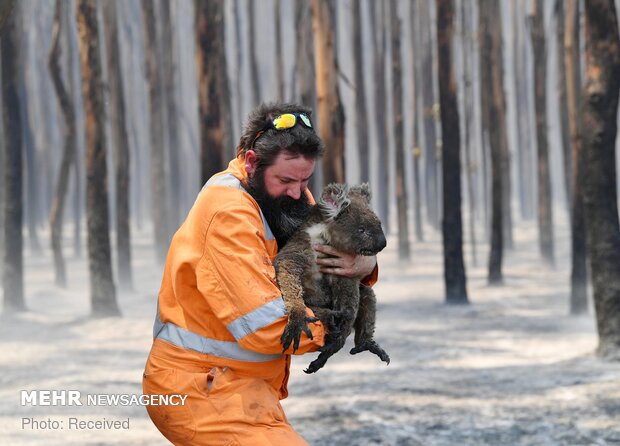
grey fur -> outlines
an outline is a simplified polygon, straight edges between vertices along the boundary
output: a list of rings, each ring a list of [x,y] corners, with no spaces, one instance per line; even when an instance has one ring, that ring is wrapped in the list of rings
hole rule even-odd
[[[279,253],[275,261],[276,275],[290,320],[281,338],[285,351],[293,342],[293,349],[297,350],[302,331],[312,336],[307,324],[318,320],[306,318],[305,307],[310,307],[328,331],[320,355],[309,366],[306,372],[313,373],[323,367],[327,360],[344,346],[347,337],[355,329],[355,346],[350,353],[354,354],[368,350],[389,364],[389,355],[373,340],[376,311],[376,298],[372,288],[366,286],[356,279],[320,273],[316,261],[317,252],[312,248],[313,243],[328,244],[340,251],[364,255],[374,255],[386,247],[386,239],[381,227],[381,223],[370,207],[370,192],[367,184],[350,188],[346,185],[333,183],[324,189],[318,202],[311,210],[307,219]]]

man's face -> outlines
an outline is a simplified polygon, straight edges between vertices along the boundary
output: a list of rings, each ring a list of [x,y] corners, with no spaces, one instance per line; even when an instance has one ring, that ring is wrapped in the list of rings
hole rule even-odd
[[[282,247],[295,230],[300,226],[307,214],[310,206],[304,191],[315,168],[315,161],[283,151],[277,156],[273,164],[265,168],[255,168],[254,160],[246,156],[246,168],[249,174],[248,185],[248,191],[258,203],[266,219],[278,242],[278,246]]]

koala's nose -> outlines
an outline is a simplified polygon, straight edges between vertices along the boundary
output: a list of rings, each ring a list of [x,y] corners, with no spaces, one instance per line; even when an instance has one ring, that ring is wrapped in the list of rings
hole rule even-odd
[[[377,239],[377,252],[378,252],[384,249],[387,245],[387,241],[385,236],[383,232],[381,232],[381,233]]]

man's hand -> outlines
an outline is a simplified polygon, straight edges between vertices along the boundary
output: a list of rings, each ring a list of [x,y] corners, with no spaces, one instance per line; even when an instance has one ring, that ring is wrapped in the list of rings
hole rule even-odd
[[[341,252],[328,245],[313,245],[313,248],[318,252],[328,255],[329,257],[317,258],[317,263],[320,268],[320,272],[329,274],[333,274],[361,280],[371,274],[377,263],[376,256],[365,256]]]

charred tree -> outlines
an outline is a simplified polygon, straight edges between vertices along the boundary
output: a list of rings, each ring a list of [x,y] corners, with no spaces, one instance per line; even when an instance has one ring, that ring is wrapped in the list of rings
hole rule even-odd
[[[366,105],[365,82],[365,75],[362,45],[362,34],[361,1],[355,1],[351,3],[351,16],[352,30],[351,34],[353,50],[354,66],[355,98],[355,121],[358,151],[358,159],[360,167],[360,182],[370,182],[369,161],[368,132],[368,125]]]
[[[405,167],[404,152],[403,101],[401,49],[400,45],[401,37],[401,27],[396,0],[390,0],[390,23],[392,67],[392,102],[393,108],[396,173],[396,195],[398,230],[398,246],[399,260],[408,261],[410,257],[409,234],[407,212],[407,183]]]
[[[418,30],[419,26],[416,18],[420,15],[417,13],[416,2],[412,2],[409,7],[410,15],[411,44],[410,48],[411,74],[411,86],[413,93],[413,102],[409,121],[413,127],[412,131],[413,135],[413,167],[414,201],[413,205],[414,211],[414,228],[417,241],[424,241],[424,235],[422,221],[422,202],[420,168],[420,162],[422,154],[418,121],[418,116],[420,116],[420,106],[421,102],[418,96],[418,92],[422,90],[418,65],[415,60],[419,50],[418,42],[419,40]]]
[[[77,16],[82,73],[82,91],[84,102],[86,129],[86,153],[87,189],[86,200],[90,281],[92,314],[96,317],[121,315],[116,300],[116,292],[112,276],[107,187],[106,142],[104,123],[104,108],[102,70],[97,13],[97,3],[93,0],[77,0]]]
[[[311,0],[312,21],[315,53],[316,83],[319,117],[319,132],[325,146],[329,148],[322,161],[323,180],[325,185],[334,182],[345,183],[344,142],[345,120],[344,111],[338,87],[337,64],[334,34],[335,25],[333,11],[330,10],[330,2],[326,0]]]
[[[568,119],[571,142],[571,197],[571,240],[572,252],[570,310],[570,314],[583,314],[588,313],[586,247],[586,236],[584,222],[583,195],[583,186],[584,182],[583,173],[585,162],[583,158],[581,88],[582,84],[581,75],[579,4],[579,0],[567,0],[566,9],[563,46],[564,50],[564,68],[566,72],[566,96],[568,108]]]
[[[548,135],[546,108],[546,51],[543,2],[539,0],[534,1],[534,11],[531,17],[531,34],[534,57],[534,78],[537,149],[538,187],[538,212],[539,246],[543,260],[552,265],[554,264],[553,218],[549,158]]]
[[[385,0],[369,1],[372,28],[373,64],[374,102],[374,116],[372,117],[376,124],[377,144],[377,163],[378,181],[376,185],[377,195],[376,205],[378,215],[382,222],[384,230],[388,233],[390,228],[389,213],[388,184],[388,168],[387,164],[388,148],[388,138],[386,130],[388,126],[386,96],[386,54],[387,38],[386,33]]]
[[[108,91],[110,103],[114,160],[116,179],[116,232],[117,264],[119,287],[126,290],[132,290],[131,242],[129,192],[130,188],[130,160],[129,141],[125,103],[125,87],[123,83],[121,49],[118,34],[118,18],[115,1],[103,2],[106,28],[106,37],[107,61],[109,73],[108,77],[109,87]]]
[[[424,150],[426,194],[426,208],[428,221],[435,228],[439,228],[440,213],[439,208],[441,204],[439,194],[438,162],[439,156],[436,127],[437,111],[436,101],[433,88],[433,50],[430,20],[430,1],[422,0],[419,3],[420,25],[420,43],[422,50],[421,69],[422,85],[423,111],[425,146]]]
[[[167,201],[167,187],[165,163],[164,136],[165,117],[164,112],[164,99],[162,95],[162,76],[158,60],[159,36],[156,6],[160,3],[152,0],[142,0],[142,10],[144,31],[146,76],[148,85],[149,99],[151,162],[151,199],[152,219],[154,227],[154,243],[156,260],[162,265],[167,254],[169,231]]]
[[[512,55],[514,66],[514,77],[516,124],[517,130],[515,134],[518,175],[518,190],[521,218],[530,220],[534,215],[532,203],[533,199],[532,158],[532,132],[530,128],[530,114],[528,96],[529,89],[528,84],[528,73],[526,59],[527,54],[523,15],[519,2],[510,2],[513,32],[512,46]]]
[[[257,54],[255,43],[256,41],[254,4],[255,0],[247,0],[248,33],[248,56],[250,60],[250,69],[252,108],[256,107],[261,101],[260,79],[258,67]]]
[[[563,160],[565,188],[565,192],[568,205],[569,215],[572,211],[570,204],[571,191],[572,187],[571,182],[572,163],[571,156],[571,141],[569,125],[566,70],[564,63],[564,52],[565,16],[565,0],[555,0],[554,11],[556,26],[556,32],[558,63],[558,74],[557,99],[559,104],[560,120],[560,141]]]
[[[4,132],[4,156],[5,160],[4,175],[4,234],[5,244],[3,264],[4,308],[4,313],[12,313],[25,310],[23,270],[23,238],[22,234],[23,218],[23,179],[22,138],[22,125],[20,113],[18,92],[19,80],[19,12],[14,2],[5,1],[0,2],[0,19],[3,23],[2,28],[2,37],[0,41],[0,53],[2,88],[2,109]]]
[[[221,54],[224,50],[223,9],[224,4],[222,0],[195,0],[196,24],[196,44],[197,76],[199,88],[199,98],[202,180],[203,184],[214,174],[220,171],[228,160],[224,155],[226,148],[224,142],[224,127],[222,111],[222,103],[226,100],[220,87],[222,82],[220,78],[222,73],[217,64],[210,62],[216,60],[221,60]]]
[[[274,16],[275,38],[276,43],[275,46],[275,53],[276,65],[275,70],[276,74],[277,96],[278,101],[284,101],[285,97],[284,72],[284,67],[282,49],[283,45],[282,45],[281,9],[280,0],[274,0]]]
[[[54,258],[55,281],[58,286],[65,287],[67,283],[64,257],[62,251],[62,238],[63,216],[71,168],[75,162],[77,146],[77,133],[75,115],[75,108],[65,83],[60,65],[61,61],[61,31],[67,25],[63,23],[67,17],[63,14],[63,4],[62,0],[56,0],[52,44],[48,61],[48,66],[64,120],[64,148],[50,215],[50,228],[51,246]]]
[[[468,5],[465,1],[461,1],[461,49],[463,56],[463,78],[462,83],[464,87],[464,125],[463,134],[464,138],[465,172],[468,195],[469,213],[469,235],[471,247],[473,265],[477,266],[477,256],[475,223],[476,213],[476,199],[474,191],[474,178],[475,166],[472,156],[473,139],[472,124],[472,117],[475,112],[474,107],[475,96],[473,85],[473,64],[471,63],[474,56],[473,46],[474,46],[472,15],[469,11]]]
[[[316,113],[318,109],[317,104],[315,80],[316,78],[314,60],[315,60],[310,2],[306,0],[295,0],[295,20],[296,40],[295,63],[295,77],[294,82],[296,90],[296,95],[299,101],[303,104],[310,107]],[[322,192],[322,174],[321,165],[315,166],[315,173],[311,178],[308,186],[313,193],[317,196]]]
[[[478,9],[479,13],[480,39],[480,62],[482,105],[483,119],[486,123],[489,136],[491,163],[491,199],[492,205],[491,228],[491,242],[488,266],[488,284],[499,284],[503,281],[502,268],[504,238],[503,234],[504,230],[503,188],[505,179],[502,167],[502,139],[503,135],[501,129],[506,127],[501,110],[503,97],[502,74],[498,66],[497,55],[501,56],[501,35],[494,24],[499,14],[497,2],[481,2]],[[495,50],[499,44],[500,51]]]
[[[165,0],[160,3],[162,8],[161,15],[162,34],[160,51],[161,55],[160,61],[163,71],[163,99],[167,121],[167,129],[168,167],[169,205],[170,211],[169,216],[170,232],[175,231],[181,221],[182,216],[181,177],[181,161],[179,129],[179,107],[177,101],[179,94],[176,81],[177,73],[177,51],[175,47],[175,37],[172,22],[172,1]]]
[[[464,304],[468,303],[463,255],[461,204],[460,143],[458,106],[456,96],[456,87],[452,62],[452,43],[454,20],[454,9],[452,0],[436,0],[437,10],[437,32],[439,87],[441,121],[443,140],[442,162],[443,176],[443,215],[442,224],[444,255],[444,273],[446,288],[446,302],[450,304]]]
[[[620,230],[617,205],[615,143],[617,132],[618,95],[620,88],[620,42],[616,12],[613,0],[590,0],[585,3],[586,83],[583,93],[583,107],[584,193],[588,254],[590,262],[599,341],[597,353],[603,357],[620,361]]]

